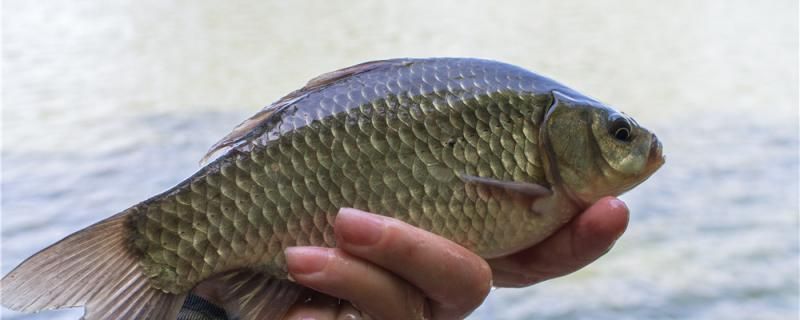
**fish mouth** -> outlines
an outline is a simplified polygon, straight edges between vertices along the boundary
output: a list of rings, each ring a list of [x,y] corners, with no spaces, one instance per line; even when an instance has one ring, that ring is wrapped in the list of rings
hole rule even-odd
[[[652,133],[651,144],[648,159],[647,169],[648,173],[653,173],[665,163],[665,156],[663,153],[663,147],[660,141],[656,135]]]

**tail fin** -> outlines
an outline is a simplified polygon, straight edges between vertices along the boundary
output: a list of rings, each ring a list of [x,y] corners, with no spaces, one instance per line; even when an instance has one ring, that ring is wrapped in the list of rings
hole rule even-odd
[[[168,294],[150,286],[147,278],[141,271],[135,256],[128,247],[128,230],[127,221],[130,213],[126,211],[73,234],[29,258],[0,280],[0,294],[2,305],[16,311],[29,312],[70,307],[86,306],[84,319],[175,319],[186,295]]]

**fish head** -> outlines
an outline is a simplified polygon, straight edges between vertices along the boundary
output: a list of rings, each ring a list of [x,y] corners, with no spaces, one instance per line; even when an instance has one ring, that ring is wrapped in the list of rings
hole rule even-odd
[[[645,180],[664,164],[665,160],[662,150],[662,145],[656,135],[627,115],[601,103],[571,91],[560,92],[553,90],[553,104],[548,110],[540,130],[541,147],[547,176],[550,183],[564,192],[574,201],[584,206],[592,203],[603,197],[619,195],[636,186]]]

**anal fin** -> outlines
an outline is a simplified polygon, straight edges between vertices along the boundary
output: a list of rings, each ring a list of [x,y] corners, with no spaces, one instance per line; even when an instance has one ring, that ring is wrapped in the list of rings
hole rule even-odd
[[[238,270],[210,280],[217,283],[213,284],[223,289],[220,298],[231,319],[252,320],[264,320],[281,319],[301,296],[308,293],[309,289],[289,281],[273,278],[265,274],[249,270]]]

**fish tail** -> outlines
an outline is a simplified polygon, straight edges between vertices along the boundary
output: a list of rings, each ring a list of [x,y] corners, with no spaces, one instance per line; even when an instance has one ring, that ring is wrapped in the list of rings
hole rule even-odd
[[[0,300],[2,305],[16,311],[29,312],[70,307],[86,306],[83,319],[176,319],[186,294],[173,294],[151,287],[138,262],[137,256],[129,247],[129,217],[132,210],[127,210],[75,233],[32,256],[0,280]]]

